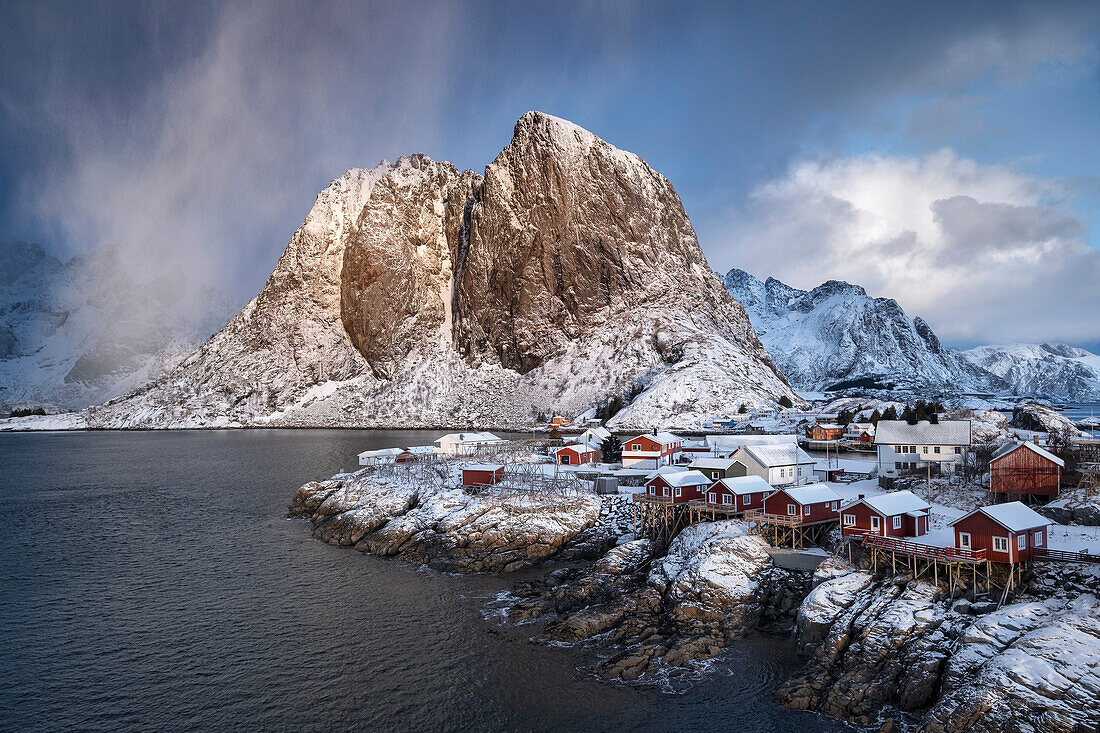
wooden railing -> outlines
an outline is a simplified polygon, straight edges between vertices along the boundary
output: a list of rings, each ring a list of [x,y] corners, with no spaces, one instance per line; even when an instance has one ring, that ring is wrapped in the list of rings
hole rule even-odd
[[[746,510],[743,517],[748,521],[794,527],[804,523],[803,517],[799,514],[793,515],[779,515],[766,513],[761,510]]]
[[[842,536],[859,536],[871,534],[875,534],[879,531],[861,528],[854,526],[842,526]]]
[[[873,547],[889,551],[929,558],[957,561],[974,562],[984,562],[987,558],[986,550],[973,550],[964,548],[935,546],[912,542],[903,539],[870,534],[865,534],[861,545],[868,547]]]
[[[1034,559],[1039,559],[1066,562],[1100,563],[1100,555],[1095,555],[1086,553],[1045,548],[1033,548],[1032,552]]]
[[[669,504],[675,503],[673,501],[673,497],[659,496],[653,496],[642,493],[633,494],[633,501],[636,503]]]

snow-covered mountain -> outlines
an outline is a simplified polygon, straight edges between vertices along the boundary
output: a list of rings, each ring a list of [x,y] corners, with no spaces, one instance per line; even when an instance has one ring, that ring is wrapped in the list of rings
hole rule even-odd
[[[820,390],[842,385],[890,385],[900,390],[956,392],[1005,388],[999,379],[942,345],[928,324],[919,317],[910,319],[894,299],[871,298],[861,286],[831,280],[809,291],[795,289],[771,277],[763,282],[743,270],[731,269],[724,277],[725,288],[745,308],[758,335],[790,382],[803,390]]]
[[[260,293],[228,325],[171,372],[131,396],[89,410],[71,424],[98,427],[192,427],[225,425],[500,426],[524,424],[539,412],[575,415],[614,395],[641,392],[613,419],[616,426],[685,425],[740,404],[766,408],[785,395],[801,403],[758,340],[743,309],[731,298],[708,265],[674,187],[639,158],[564,120],[532,111],[517,121],[512,141],[480,175],[418,154],[368,170],[352,169],[323,190]]]
[[[117,251],[106,246],[89,255],[63,262],[47,253],[40,245],[9,238],[0,240],[0,413],[16,408],[79,409],[130,392],[174,366],[227,321],[236,308],[228,297],[209,288],[190,287],[177,272],[145,283],[128,275]]]
[[[1081,401],[1100,400],[1100,356],[1086,350],[1062,344],[1045,343],[1040,345],[1030,344],[986,345],[961,352],[962,356],[977,366],[994,374],[1006,381],[1014,393],[1039,396],[1054,400]]]

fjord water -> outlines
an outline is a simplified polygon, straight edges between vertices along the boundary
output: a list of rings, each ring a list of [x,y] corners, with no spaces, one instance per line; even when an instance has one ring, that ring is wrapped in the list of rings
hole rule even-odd
[[[725,655],[709,675],[680,694],[602,683],[584,671],[590,652],[528,644],[529,632],[482,619],[486,602],[514,581],[509,577],[452,577],[311,540],[307,523],[284,519],[287,502],[297,485],[355,466],[355,453],[366,448],[430,442],[436,433],[301,430],[0,434],[0,730],[282,730],[313,729],[397,730],[657,730],[826,731],[840,727],[815,716],[788,711],[771,702],[771,690],[795,663],[787,640],[747,641]]]

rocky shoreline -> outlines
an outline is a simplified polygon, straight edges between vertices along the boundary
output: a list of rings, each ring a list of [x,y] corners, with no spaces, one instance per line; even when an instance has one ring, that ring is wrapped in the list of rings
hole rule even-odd
[[[796,636],[805,666],[777,689],[777,701],[794,709],[814,711],[870,729],[942,733],[1014,730],[1078,733],[1100,729],[1100,568],[1067,565],[1043,567],[1007,605],[955,596],[918,578],[877,576],[831,557],[814,572],[781,569],[772,562],[767,543],[737,520],[691,525],[666,546],[633,537],[629,496],[472,494],[459,489],[446,468],[435,464],[384,474],[362,471],[304,485],[294,494],[288,514],[309,520],[316,538],[376,555],[397,557],[446,572],[510,572],[538,566],[548,570],[539,578],[517,583],[500,611],[510,623],[534,623],[533,642],[592,646],[602,651],[595,673],[605,679],[644,683],[693,672],[735,640],[761,631]]]

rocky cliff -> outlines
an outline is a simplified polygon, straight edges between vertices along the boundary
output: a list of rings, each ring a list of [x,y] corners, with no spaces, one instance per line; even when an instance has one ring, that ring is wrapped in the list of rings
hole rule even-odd
[[[995,374],[1006,382],[1015,394],[1040,396],[1050,399],[1085,402],[1100,399],[1100,356],[1086,350],[1062,344],[1014,344],[981,346],[962,352],[962,356],[977,366]]]
[[[763,407],[792,392],[753,332],[749,319],[709,269],[672,184],[638,158],[563,120],[532,111],[518,120],[512,141],[480,175],[417,154],[370,170],[351,170],[322,192],[261,292],[226,327],[171,373],[129,397],[87,412],[82,420],[94,427],[310,426],[314,425],[380,426],[517,425],[542,411],[576,415],[615,395],[638,395],[614,420],[617,426],[688,425],[734,404]]]
[[[723,277],[727,290],[744,306],[761,340],[792,383],[804,389],[824,389],[846,384],[858,386],[882,385],[923,393],[932,388],[951,392],[1000,390],[1007,386],[996,376],[962,358],[959,353],[944,347],[929,325],[919,317],[910,319],[894,299],[870,297],[862,287],[845,282],[829,281],[809,291],[798,290],[770,277],[764,283],[745,271],[733,268]]]

